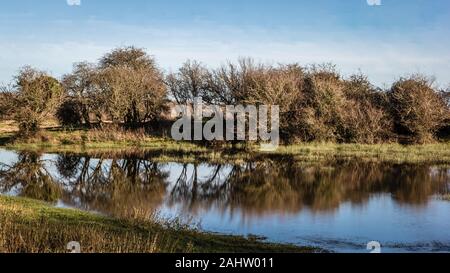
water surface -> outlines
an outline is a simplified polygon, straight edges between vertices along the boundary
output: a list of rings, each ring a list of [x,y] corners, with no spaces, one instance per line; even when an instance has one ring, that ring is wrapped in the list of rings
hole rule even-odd
[[[27,197],[52,202],[61,207],[74,207],[113,216],[121,216],[136,212],[147,215],[156,210],[165,218],[181,217],[201,226],[204,230],[223,233],[243,235],[257,235],[270,241],[315,246],[338,252],[367,252],[366,245],[369,241],[380,241],[383,252],[450,252],[450,202],[441,200],[439,196],[450,191],[450,167],[443,166],[345,161],[322,163],[296,162],[288,157],[240,164],[210,164],[206,162],[196,164],[170,163],[153,161],[151,155],[142,154],[119,157],[94,157],[64,154],[45,154],[0,150],[0,193]]]

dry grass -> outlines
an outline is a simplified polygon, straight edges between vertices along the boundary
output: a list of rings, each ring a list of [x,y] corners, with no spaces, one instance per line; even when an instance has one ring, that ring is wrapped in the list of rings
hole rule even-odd
[[[151,154],[153,159],[160,161],[195,162],[200,160],[219,163],[224,162],[237,162],[283,156],[293,157],[297,161],[327,161],[339,159],[354,159],[368,161],[381,161],[399,163],[423,163],[450,164],[450,142],[418,145],[382,144],[367,145],[363,144],[306,143],[280,146],[275,152],[261,152],[257,144],[240,145],[234,146],[226,143],[212,147],[188,142],[177,142],[172,140],[146,136],[142,133],[133,134],[129,132],[119,133],[114,136],[109,135],[108,132],[97,130],[91,131],[69,131],[47,132],[44,139],[35,138],[7,144],[3,147],[16,150],[27,150],[51,153],[86,153],[100,156],[111,155],[138,154]]]
[[[14,133],[18,132],[19,129],[17,123],[13,120],[0,120],[0,133]],[[50,118],[42,123],[41,128],[43,129],[47,129],[58,128],[59,126],[58,122],[55,118]]]
[[[287,245],[270,244],[240,237],[205,233],[190,229],[176,221],[163,223],[142,218],[139,212],[131,219],[114,219],[75,210],[54,208],[44,203],[27,199],[4,197],[0,196],[0,253],[66,253],[67,243],[74,241],[80,242],[83,253],[167,253],[178,252],[182,253],[197,252],[310,252],[315,250],[311,248],[303,248]]]
[[[126,252],[152,253],[157,252],[173,252],[177,247],[175,243],[171,244],[165,237],[163,232],[143,231],[139,232],[132,228],[128,230],[119,227],[113,228],[108,224],[109,220],[73,211],[53,211],[41,204],[34,204],[30,201],[21,200],[20,204],[8,199],[1,199],[0,206],[0,252],[13,253],[21,252],[26,253],[57,253],[66,252],[67,243],[73,241],[79,241],[83,247],[83,252],[105,252],[109,253]],[[79,218],[79,223],[75,222],[74,218]],[[191,250],[186,246],[186,252]]]
[[[8,132],[7,126],[0,130],[0,143],[3,147],[18,150],[35,150],[47,152],[74,152],[78,153],[91,152],[121,153],[134,152],[152,152],[156,153],[155,157],[161,161],[181,160],[187,162],[199,160],[204,160],[221,162],[226,161],[240,161],[264,157],[277,156],[292,156],[299,161],[321,161],[339,159],[353,159],[373,161],[387,161],[399,163],[415,163],[424,162],[450,164],[450,142],[446,142],[418,145],[403,145],[395,143],[387,144],[340,144],[325,142],[317,142],[283,145],[273,152],[261,152],[259,144],[253,143],[233,145],[225,142],[208,145],[200,143],[180,142],[165,138],[152,136],[143,130],[126,130],[121,127],[109,125],[102,129],[80,130],[75,130],[55,128],[51,129],[43,129],[31,137],[23,138],[17,138],[14,133]]]
[[[314,160],[319,161],[327,159],[331,160],[336,158],[343,159],[354,159],[370,161],[379,161],[399,163],[415,163],[426,162],[444,164],[450,163],[450,143],[441,143],[418,145],[382,144],[364,145],[366,144],[345,144],[323,143],[306,144],[285,146],[280,147],[275,153],[277,154],[292,155],[296,157],[298,161],[309,160]]]
[[[13,120],[1,120],[0,123],[0,133],[4,134],[5,133],[14,133],[18,131],[18,127],[17,126]]]

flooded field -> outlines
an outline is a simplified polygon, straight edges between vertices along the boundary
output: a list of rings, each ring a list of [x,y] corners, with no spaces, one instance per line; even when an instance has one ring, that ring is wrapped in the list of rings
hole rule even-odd
[[[450,167],[442,165],[438,166],[423,164],[401,164],[351,161],[315,162],[296,162],[289,157],[236,164],[213,164],[206,162],[191,164],[176,162],[156,162],[146,155],[103,158],[65,154],[43,154],[0,150],[0,193],[48,201],[62,207],[72,207],[112,216],[126,215],[133,211],[149,214],[156,211],[163,217],[171,218],[178,217],[208,231],[231,234],[256,236],[270,241],[320,247],[328,250],[340,252],[367,252],[366,245],[370,240],[382,243],[382,252],[450,252],[450,202],[439,197],[450,193]]]

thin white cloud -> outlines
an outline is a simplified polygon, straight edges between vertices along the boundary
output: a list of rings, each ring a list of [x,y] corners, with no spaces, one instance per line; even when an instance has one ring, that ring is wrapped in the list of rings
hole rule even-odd
[[[367,0],[367,4],[370,6],[378,6],[382,5],[381,0]]]
[[[96,62],[102,54],[110,50],[110,47],[103,47],[100,45],[89,43],[67,42],[63,43],[42,43],[30,45],[26,43],[14,43],[0,42],[0,50],[6,54],[0,54],[0,84],[9,82],[21,67],[25,65],[30,65],[53,74],[58,77],[70,72],[72,68],[72,64],[75,62],[85,61]]]
[[[66,0],[68,5],[71,6],[80,6],[81,4],[81,0]]]
[[[277,63],[298,62],[302,64],[332,62],[336,64],[343,74],[348,75],[362,70],[378,85],[389,84],[400,76],[419,72],[436,76],[438,81],[445,83],[450,82],[448,74],[450,67],[450,48],[446,46],[449,40],[443,40],[439,43],[428,43],[433,39],[425,35],[439,35],[443,31],[437,29],[435,34],[430,29],[423,33],[415,33],[416,37],[401,37],[373,35],[369,31],[360,33],[343,32],[334,34],[326,33],[289,32],[273,34],[264,29],[254,28],[210,27],[189,27],[183,28],[157,27],[153,28],[114,24],[106,22],[91,22],[90,24],[64,29],[71,36],[55,35],[56,40],[44,42],[30,41],[11,43],[6,39],[0,43],[0,51],[4,53],[0,57],[0,82],[9,80],[19,67],[28,64],[50,71],[59,76],[70,71],[73,63],[86,60],[95,62],[101,55],[117,46],[132,45],[146,48],[150,54],[154,55],[161,67],[167,70],[177,69],[187,59],[197,59],[212,67],[219,65],[228,60],[235,60],[240,57],[249,56],[265,62]],[[93,32],[86,31],[91,29],[102,30]]]

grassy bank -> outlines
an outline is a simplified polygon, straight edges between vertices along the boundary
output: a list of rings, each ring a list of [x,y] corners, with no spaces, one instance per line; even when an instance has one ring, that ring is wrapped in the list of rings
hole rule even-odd
[[[287,245],[263,243],[259,241],[236,236],[228,236],[201,232],[184,227],[134,219],[113,219],[76,210],[55,208],[41,202],[26,199],[0,196],[0,252],[14,253],[18,252],[47,253],[57,253],[66,252],[67,243],[73,241],[80,242],[83,253],[136,253],[207,252],[314,252],[313,248],[303,248]]]
[[[450,164],[450,143],[440,143],[420,145],[382,144],[369,145],[359,144],[309,143],[281,146],[274,152],[261,152],[258,144],[240,145],[223,144],[210,146],[185,142],[177,142],[167,138],[153,137],[143,133],[116,132],[97,130],[71,130],[47,129],[30,138],[16,138],[14,132],[6,132],[0,133],[0,143],[3,148],[18,150],[27,150],[60,153],[67,152],[103,154],[101,153],[116,154],[135,152],[154,152],[155,160],[166,161],[174,160],[188,162],[203,160],[211,162],[238,162],[253,159],[282,156],[290,156],[299,161],[320,161],[340,159],[353,159],[371,161],[386,161],[400,163],[416,163],[425,162],[443,164]]]

